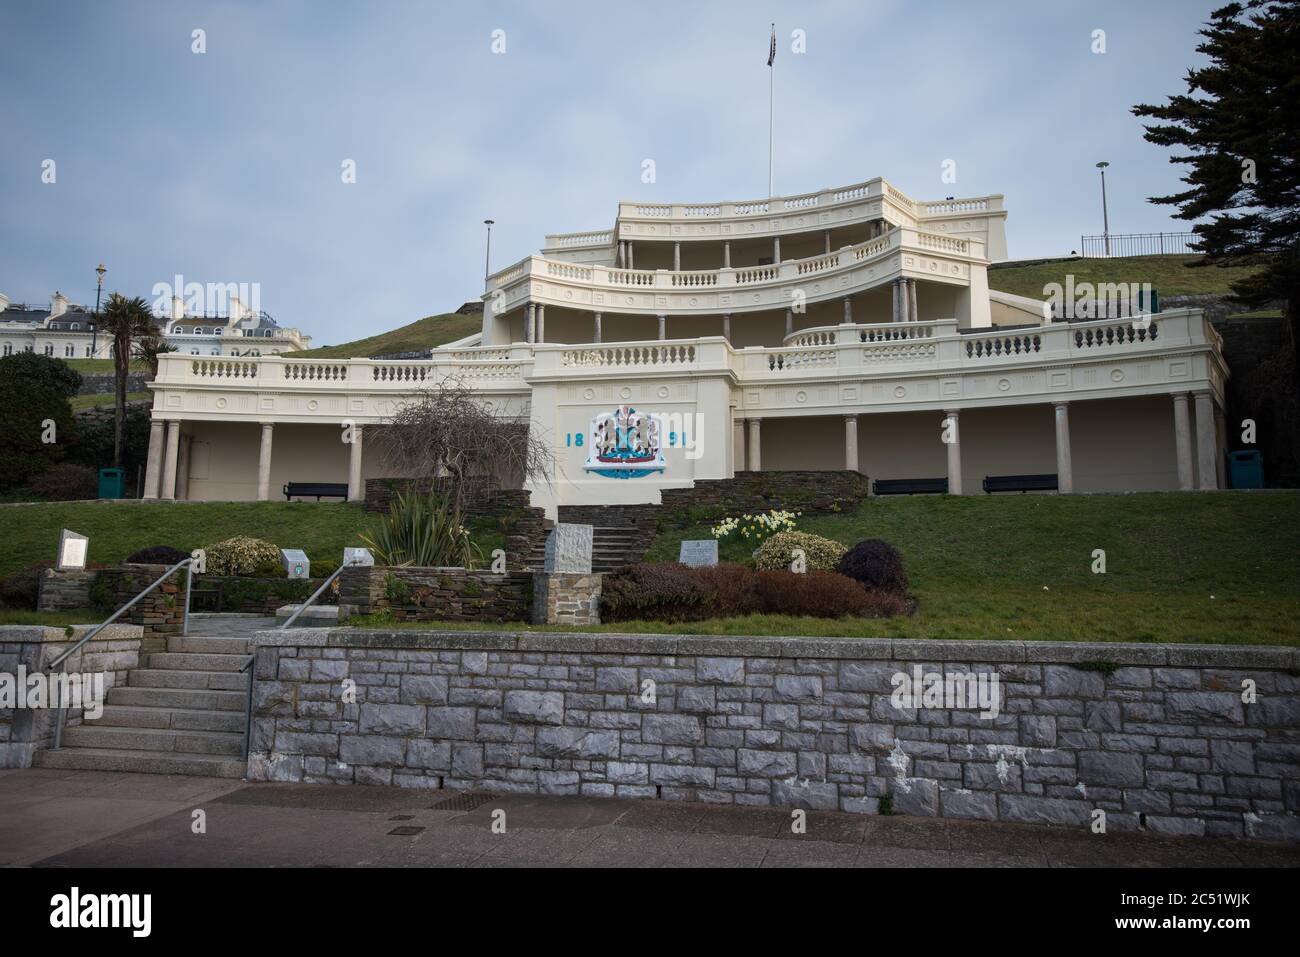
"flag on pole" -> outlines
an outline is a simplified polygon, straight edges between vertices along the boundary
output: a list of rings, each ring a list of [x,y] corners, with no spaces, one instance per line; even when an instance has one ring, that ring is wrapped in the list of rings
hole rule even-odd
[[[774,24],[772,24],[772,28],[770,48],[767,64],[770,68],[773,65],[777,49],[775,32],[774,28]]]

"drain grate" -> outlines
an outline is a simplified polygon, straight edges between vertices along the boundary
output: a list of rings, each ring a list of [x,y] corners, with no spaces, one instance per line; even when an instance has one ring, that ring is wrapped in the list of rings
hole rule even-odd
[[[472,811],[498,798],[497,794],[482,792],[461,792],[434,805],[430,806],[430,809],[444,811]]]
[[[408,836],[415,835],[420,833],[426,828],[417,826],[399,826],[389,831],[387,835]]]

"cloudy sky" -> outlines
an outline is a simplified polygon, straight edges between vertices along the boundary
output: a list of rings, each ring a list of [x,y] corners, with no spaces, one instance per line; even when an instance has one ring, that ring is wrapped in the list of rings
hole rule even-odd
[[[769,21],[777,25],[775,192],[786,195],[883,176],[917,199],[1005,193],[1011,257],[1069,254],[1082,234],[1102,231],[1096,161],[1105,159],[1113,233],[1186,229],[1145,198],[1179,188],[1166,151],[1146,143],[1128,107],[1181,91],[1200,25],[1221,0],[913,0],[799,3],[705,0],[640,2],[368,2],[128,0],[47,1],[0,6],[2,145],[0,152],[0,291],[17,301],[47,301],[53,290],[93,304],[95,264],[108,264],[107,289],[145,296],[179,272],[190,282],[259,282],[262,306],[283,324],[303,327],[321,345],[358,338],[456,307],[483,291],[484,218],[494,218],[492,263],[498,269],[538,249],[546,232],[609,228],[619,199],[695,202],[766,196]],[[656,183],[641,182],[644,159],[655,160]],[[956,184],[940,181],[946,159],[956,161]],[[806,53],[791,53],[791,31],[806,36]],[[344,161],[355,161],[356,183],[341,181]],[[42,183],[43,163],[53,158],[56,182]],[[1091,52],[1097,29],[1105,31],[1106,53]],[[206,53],[191,51],[198,29],[205,31]],[[505,53],[492,52],[496,30],[504,31]]]

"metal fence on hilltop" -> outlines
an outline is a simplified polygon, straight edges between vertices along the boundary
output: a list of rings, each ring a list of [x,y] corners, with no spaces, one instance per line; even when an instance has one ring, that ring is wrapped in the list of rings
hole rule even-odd
[[[1081,237],[1080,254],[1085,258],[1119,257],[1195,253],[1191,245],[1197,238],[1194,232],[1094,235]]]

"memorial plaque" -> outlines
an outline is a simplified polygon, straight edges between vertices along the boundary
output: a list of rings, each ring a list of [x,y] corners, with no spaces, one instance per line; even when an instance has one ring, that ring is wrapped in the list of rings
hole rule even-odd
[[[305,579],[310,577],[310,562],[304,551],[297,549],[281,549],[281,554],[287,577]]]
[[[559,573],[590,574],[592,569],[593,525],[562,523],[555,526],[548,536],[545,546],[544,572]]]
[[[691,567],[712,567],[718,565],[718,542],[714,539],[707,540],[685,540],[680,543],[679,563]]]
[[[372,566],[375,564],[372,552],[366,548],[344,548],[344,565],[357,565]]]
[[[56,564],[58,569],[84,569],[86,564],[88,547],[88,537],[64,528],[60,536],[59,550]]]

